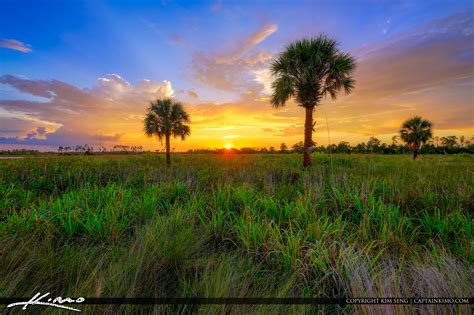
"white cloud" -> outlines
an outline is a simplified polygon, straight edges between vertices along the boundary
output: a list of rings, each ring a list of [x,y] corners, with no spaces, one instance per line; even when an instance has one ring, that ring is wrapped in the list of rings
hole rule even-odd
[[[104,77],[98,78],[98,84],[91,90],[97,95],[104,96],[111,100],[116,100],[133,97],[148,98],[153,98],[171,97],[175,94],[170,81],[165,80],[161,82],[157,82],[144,79],[134,86],[117,74],[110,74]]]
[[[265,95],[271,95],[272,93],[272,86],[273,78],[271,72],[268,68],[260,68],[262,69],[258,69],[253,72],[255,76],[255,81],[256,81],[262,85],[263,85],[264,89],[263,90]]]
[[[277,24],[268,24],[255,31],[254,33],[243,39],[237,39],[236,48],[228,52],[196,53],[193,58],[192,64],[196,79],[208,85],[222,90],[242,92],[252,90],[257,94],[269,92],[268,80],[268,73],[264,70],[269,67],[272,55],[262,50],[254,51],[255,47],[269,36],[278,30]]]
[[[278,30],[278,24],[268,24],[255,31],[254,33],[247,37],[242,40],[237,40],[237,44],[235,49],[229,53],[217,54],[215,58],[216,62],[219,63],[233,64],[239,60],[248,52],[264,40],[269,36],[274,33]]]

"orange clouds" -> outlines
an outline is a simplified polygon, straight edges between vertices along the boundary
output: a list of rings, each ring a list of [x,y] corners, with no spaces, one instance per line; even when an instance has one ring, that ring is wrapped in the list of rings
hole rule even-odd
[[[397,132],[402,121],[408,117],[418,114],[433,121],[435,135],[463,134],[469,137],[473,135],[474,61],[472,46],[474,39],[474,18],[468,14],[461,14],[427,24],[397,36],[352,52],[358,59],[355,90],[350,96],[341,95],[336,102],[325,98],[315,112],[316,127],[315,141],[324,145],[328,140],[327,128],[332,142],[349,141],[353,143],[366,140],[373,135],[387,141]],[[143,146],[147,149],[157,149],[161,145],[154,139],[148,139],[143,135],[142,120],[149,101],[159,97],[186,96],[194,100],[201,100],[201,92],[198,87],[191,89],[181,87],[176,96],[171,82],[166,80],[159,82],[142,80],[133,85],[115,73],[98,79],[97,83],[89,89],[82,89],[57,80],[31,80],[8,75],[0,77],[0,83],[42,100],[0,100],[0,144],[39,144],[55,146],[87,143],[96,146],[101,133],[103,143],[110,145],[117,143]],[[272,23],[257,30],[246,38],[237,40],[236,48],[226,52],[197,53],[192,60],[192,70],[197,81],[206,86],[232,92],[240,98],[217,105],[211,101],[185,105],[191,116],[191,136],[185,143],[177,140],[172,145],[178,150],[208,147],[223,147],[231,142],[234,147],[263,146],[277,146],[284,141],[289,146],[303,139],[303,110],[291,102],[284,108],[276,110],[268,103],[272,78],[268,70],[272,55],[255,47],[278,29]]]

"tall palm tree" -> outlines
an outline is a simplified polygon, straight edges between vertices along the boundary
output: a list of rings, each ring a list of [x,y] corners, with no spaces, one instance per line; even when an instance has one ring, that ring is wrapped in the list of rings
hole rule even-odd
[[[150,103],[144,122],[144,126],[145,134],[149,137],[156,136],[161,141],[165,138],[166,152],[166,163],[170,165],[170,138],[173,134],[174,138],[179,137],[183,140],[190,135],[190,127],[184,124],[190,122],[189,115],[184,109],[183,105],[180,103],[167,98],[163,99],[158,99],[155,101]]]
[[[343,90],[349,95],[355,84],[352,74],[355,69],[355,60],[349,54],[338,51],[336,41],[325,36],[321,35],[315,38],[304,39],[296,41],[288,45],[285,51],[278,55],[271,65],[271,71],[275,79],[272,85],[273,92],[271,102],[274,108],[283,107],[290,97],[294,97],[298,105],[304,107],[306,111],[304,133],[304,154],[303,167],[311,166],[310,150],[313,145],[312,134],[314,130],[313,110],[328,93],[332,99],[336,99],[338,92]]]
[[[413,160],[417,159],[419,149],[421,145],[426,143],[432,136],[432,123],[428,120],[422,119],[419,115],[409,119],[404,122],[400,131],[400,137],[404,142],[408,144],[413,152]]]

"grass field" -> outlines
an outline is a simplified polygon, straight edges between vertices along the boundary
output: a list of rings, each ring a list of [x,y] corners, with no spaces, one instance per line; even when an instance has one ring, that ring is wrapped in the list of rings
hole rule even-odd
[[[69,157],[39,157],[0,161],[0,296],[32,296],[37,291],[72,297],[342,297],[474,297],[473,262],[474,157],[466,155],[423,156],[414,163],[409,155],[386,156],[376,155],[313,155],[314,166],[305,172],[300,169],[301,155],[173,155],[171,168],[166,168],[162,155],[147,155],[119,158]],[[170,312],[213,314],[262,314],[277,313],[314,314],[317,310],[374,313],[412,313],[415,307],[422,313],[470,313],[470,306],[369,306],[290,306],[280,305],[148,306],[103,306],[81,305],[85,313]]]

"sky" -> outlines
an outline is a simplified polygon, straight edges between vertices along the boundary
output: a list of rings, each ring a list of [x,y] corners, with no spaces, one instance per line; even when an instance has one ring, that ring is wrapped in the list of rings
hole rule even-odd
[[[474,134],[474,2],[470,0],[378,1],[246,1],[116,1],[0,0],[0,149],[25,148],[54,151],[59,145],[139,145],[149,150],[160,150],[164,146],[155,138],[147,138],[143,131],[143,120],[150,101],[169,96],[183,103],[191,118],[191,136],[185,141],[178,139],[171,141],[176,151],[199,148],[246,147],[278,147],[283,142],[290,146],[303,139],[304,109],[290,100],[284,108],[274,109],[270,104],[272,76],[268,70],[272,59],[294,40],[324,34],[337,40],[339,49],[353,55],[356,60],[355,89],[350,95],[341,94],[337,100],[323,99],[314,112],[316,124],[313,140],[323,145],[345,141],[355,144],[374,136],[389,143],[405,119],[418,115],[433,121],[435,136],[463,135],[470,139]]]

